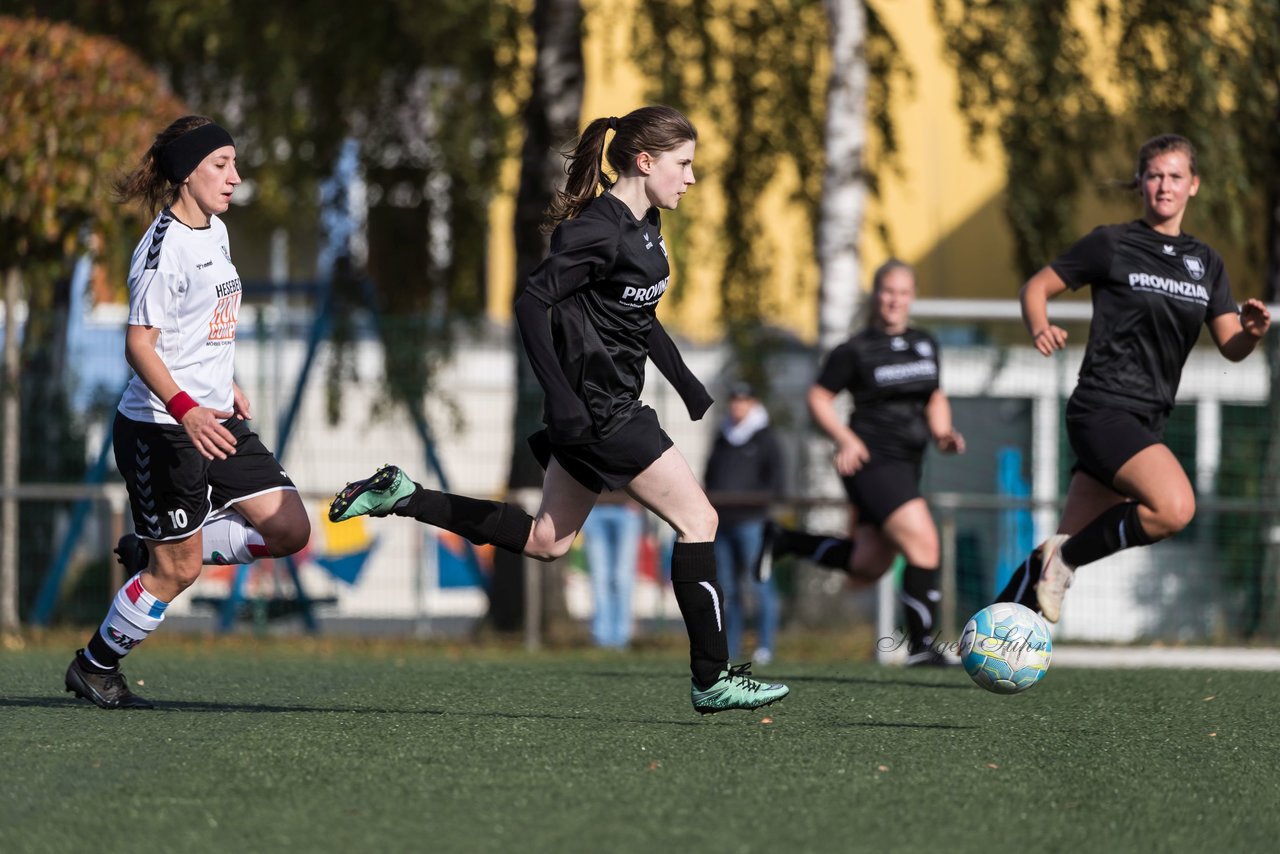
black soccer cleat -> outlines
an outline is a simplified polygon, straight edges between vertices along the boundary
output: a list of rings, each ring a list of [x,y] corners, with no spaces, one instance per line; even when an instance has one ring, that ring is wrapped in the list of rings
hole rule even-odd
[[[119,562],[129,574],[135,574],[148,566],[149,562],[149,551],[146,543],[133,533],[127,533],[120,538],[117,545],[113,550]]]
[[[958,657],[932,646],[928,646],[908,655],[904,663],[904,667],[950,667],[959,666],[961,663]]]
[[[83,648],[76,653],[67,670],[65,678],[66,691],[74,693],[77,698],[86,699],[104,709],[151,709],[155,706],[149,701],[132,693],[123,674],[118,670],[104,672],[96,669],[83,660]]]

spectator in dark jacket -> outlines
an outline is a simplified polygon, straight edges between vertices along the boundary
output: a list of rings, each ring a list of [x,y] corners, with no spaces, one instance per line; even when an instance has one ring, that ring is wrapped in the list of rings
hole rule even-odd
[[[777,592],[772,578],[757,582],[749,571],[762,547],[762,536],[771,503],[781,497],[785,475],[779,442],[769,423],[768,413],[749,384],[739,382],[731,387],[727,415],[723,420],[707,463],[705,486],[720,519],[714,544],[719,582],[725,596],[726,632],[731,656],[740,649],[745,621],[744,585],[752,585],[758,618],[757,646],[752,657],[755,663],[766,664],[772,660],[780,612]]]

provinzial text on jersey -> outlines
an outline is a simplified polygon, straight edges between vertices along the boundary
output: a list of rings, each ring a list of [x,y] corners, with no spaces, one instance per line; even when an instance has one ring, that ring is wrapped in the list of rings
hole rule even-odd
[[[1154,292],[1160,293],[1180,299],[1189,300],[1205,305],[1209,303],[1209,293],[1203,285],[1158,276],[1144,273],[1130,273],[1128,280],[1131,288],[1135,290]]]
[[[647,288],[639,288],[632,286],[626,286],[619,301],[625,305],[634,306],[646,306],[657,302],[668,287],[669,277]]]
[[[877,384],[884,385],[934,377],[937,373],[937,363],[931,360],[919,360],[911,363],[882,365],[875,368],[874,377]]]

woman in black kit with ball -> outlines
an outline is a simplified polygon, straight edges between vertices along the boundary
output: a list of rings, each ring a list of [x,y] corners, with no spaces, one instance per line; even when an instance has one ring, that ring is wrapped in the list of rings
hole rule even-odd
[[[1195,497],[1190,480],[1161,436],[1174,404],[1183,365],[1205,324],[1219,350],[1230,361],[1240,361],[1250,354],[1269,329],[1270,316],[1264,304],[1252,298],[1237,310],[1222,260],[1212,248],[1181,230],[1183,216],[1200,183],[1194,146],[1186,138],[1169,134],[1150,138],[1138,151],[1135,184],[1143,200],[1143,217],[1132,222],[1096,228],[1026,282],[1021,291],[1022,315],[1037,349],[1046,356],[1066,346],[1067,332],[1048,321],[1047,301],[1067,290],[1092,285],[1093,319],[1078,382],[1066,408],[1067,436],[1077,457],[1057,533],[1038,547],[1018,569],[996,601],[1016,601],[1042,612],[1053,623],[1060,619],[1064,597],[1077,568],[1132,546],[1151,544],[1180,532],[1194,517]]]
[[[657,106],[638,109],[620,118],[595,119],[587,126],[569,160],[567,184],[548,213],[554,225],[550,256],[533,272],[514,309],[526,353],[545,394],[544,429],[530,438],[530,446],[546,469],[541,507],[534,518],[515,505],[448,494],[420,487],[395,466],[385,466],[369,478],[349,484],[333,500],[329,518],[339,521],[363,514],[408,516],[454,532],[478,544],[488,543],[545,561],[565,555],[602,491],[622,489],[673,526],[677,534],[671,570],[675,595],[691,639],[692,703],[698,713],[757,708],[784,698],[789,688],[752,679],[748,665],[729,666],[722,595],[717,580],[713,548],[718,518],[689,466],[660,425],[655,412],[641,401],[646,361],[651,360],[678,391],[692,419],[699,420],[713,402],[700,381],[691,373],[655,315],[671,274],[658,209],[674,210],[695,179],[692,168],[697,134],[692,124],[674,108]],[[618,176],[612,181],[601,168],[604,157]]]
[[[900,591],[907,623],[908,665],[945,665],[955,661],[935,647],[934,638],[940,596],[938,590],[939,540],[937,530],[919,487],[924,451],[931,440],[943,453],[963,453],[965,440],[953,427],[949,401],[939,386],[938,343],[927,333],[909,326],[910,307],[915,295],[915,273],[909,265],[895,259],[885,263],[874,273],[871,299],[872,317],[867,327],[829,353],[807,397],[814,420],[835,443],[834,463],[858,518],[855,538],[850,539],[811,534],[768,524],[756,576],[768,577],[774,557],[793,555],[867,583],[879,579],[901,553],[907,562]],[[835,398],[846,390],[854,399],[854,412],[846,425],[836,411]]]

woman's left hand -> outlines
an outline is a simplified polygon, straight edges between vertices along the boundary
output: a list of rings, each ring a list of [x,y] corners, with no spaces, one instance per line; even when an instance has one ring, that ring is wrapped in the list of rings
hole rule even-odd
[[[250,408],[250,404],[247,397],[237,384],[233,383],[233,409],[235,416],[241,420],[251,420]]]
[[[937,447],[942,453],[955,454],[962,454],[965,450],[965,442],[962,434],[957,431],[953,428],[935,437],[935,442]]]
[[[1270,314],[1265,304],[1255,298],[1251,298],[1241,306],[1240,319],[1241,325],[1245,332],[1258,339],[1262,338],[1269,329],[1270,321]]]

